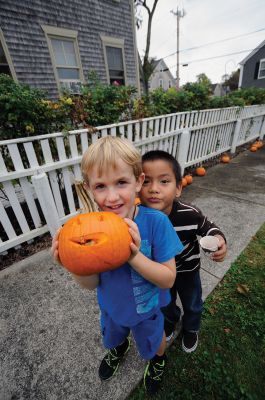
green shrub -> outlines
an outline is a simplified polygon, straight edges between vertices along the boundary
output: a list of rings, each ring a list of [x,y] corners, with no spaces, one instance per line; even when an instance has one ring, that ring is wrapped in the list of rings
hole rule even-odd
[[[133,100],[137,90],[132,86],[109,85],[101,83],[92,72],[89,76],[88,83],[82,88],[82,101],[84,105],[84,110],[86,114],[86,120],[87,124],[94,126],[106,125],[128,119],[131,117],[133,106]]]
[[[16,137],[23,137],[46,133],[49,132],[49,129],[54,118],[53,111],[45,100],[45,94],[40,90],[28,87],[28,85],[16,83],[12,78],[4,74],[0,74],[0,107],[1,111],[0,116],[0,136],[1,140],[6,139],[10,139]]]
[[[44,134],[57,131],[66,131],[86,127],[93,127],[115,123],[126,120],[137,119],[165,114],[210,108],[218,108],[259,104],[265,104],[265,89],[250,88],[234,91],[223,97],[211,97],[209,89],[209,82],[205,79],[195,83],[187,83],[178,92],[174,87],[166,91],[159,88],[140,98],[136,98],[136,88],[129,86],[110,85],[101,83],[93,70],[88,77],[88,81],[82,88],[82,93],[78,95],[66,93],[57,101],[48,101],[45,92],[27,85],[14,82],[12,78],[0,73],[0,140]]]

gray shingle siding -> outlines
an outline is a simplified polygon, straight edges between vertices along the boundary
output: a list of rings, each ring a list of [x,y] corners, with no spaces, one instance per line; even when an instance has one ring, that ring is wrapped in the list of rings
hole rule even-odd
[[[127,80],[126,84],[131,84],[137,86],[137,78],[134,42],[131,0],[122,0],[118,2],[111,0],[71,0],[58,0],[54,1],[26,0],[0,0],[0,23],[10,54],[19,81],[48,91],[49,97],[53,98],[58,96],[57,87],[46,38],[40,25],[45,25],[78,31],[78,43],[82,66],[85,80],[90,70],[95,70],[101,81],[106,83],[107,79],[102,45],[100,34],[115,38],[124,39],[124,46]]]
[[[261,59],[265,59],[265,46],[264,46],[258,50],[253,56],[246,61],[244,65],[244,69],[241,86],[243,88],[254,87],[261,88],[265,88],[265,78],[261,79],[257,79],[257,77],[255,78],[256,65]]]

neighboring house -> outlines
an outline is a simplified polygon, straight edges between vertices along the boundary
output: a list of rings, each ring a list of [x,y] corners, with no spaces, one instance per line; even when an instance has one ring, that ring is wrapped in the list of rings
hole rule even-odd
[[[222,84],[218,83],[214,84],[212,84],[211,87],[212,94],[214,97],[219,96],[224,96],[230,92],[230,88],[227,86],[223,86]]]
[[[59,0],[55,1],[49,0],[6,0],[0,2],[0,72],[9,73],[16,81],[46,90],[50,98],[57,98],[61,88],[69,88],[74,94],[79,92],[81,83],[85,82],[89,72],[94,70],[102,82],[111,84],[116,80],[119,84],[134,85],[140,90],[139,78],[138,55],[136,45],[135,25],[133,0]]]
[[[240,66],[239,88],[246,88],[250,87],[265,88],[265,40],[260,45],[255,48],[250,54],[239,63]]]
[[[176,85],[176,80],[173,76],[168,67],[163,59],[159,59],[161,60],[156,60],[153,62],[154,70],[149,80],[149,90],[153,90],[159,88],[159,87],[165,90],[167,90],[171,87],[175,87]]]

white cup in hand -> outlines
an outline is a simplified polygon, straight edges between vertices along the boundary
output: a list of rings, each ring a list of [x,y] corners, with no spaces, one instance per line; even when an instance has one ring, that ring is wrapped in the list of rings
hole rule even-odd
[[[210,255],[216,251],[217,251],[220,243],[218,238],[214,236],[205,236],[201,238],[199,242],[201,247],[206,254],[209,255]]]

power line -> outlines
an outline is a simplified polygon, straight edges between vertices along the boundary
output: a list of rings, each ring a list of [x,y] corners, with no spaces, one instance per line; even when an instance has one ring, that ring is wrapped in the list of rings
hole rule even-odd
[[[231,53],[229,53],[221,55],[205,58],[194,60],[180,63],[183,64],[181,65],[186,64],[188,65],[195,62],[199,62],[213,59],[220,58],[232,55],[236,55],[239,54],[253,51],[255,49],[250,49],[252,50],[245,50],[237,52]],[[173,65],[168,68],[173,68],[177,65]],[[259,48],[254,48],[257,49]]]
[[[261,28],[261,29],[247,33],[235,36],[229,38],[223,39],[217,41],[211,42],[201,45],[185,49],[179,50],[179,52],[183,52],[197,49],[208,46],[210,45],[219,43],[224,42],[238,38],[250,35],[255,33],[260,32],[265,30],[265,28]],[[176,52],[174,52],[170,54],[161,58],[165,59],[176,54]]]

